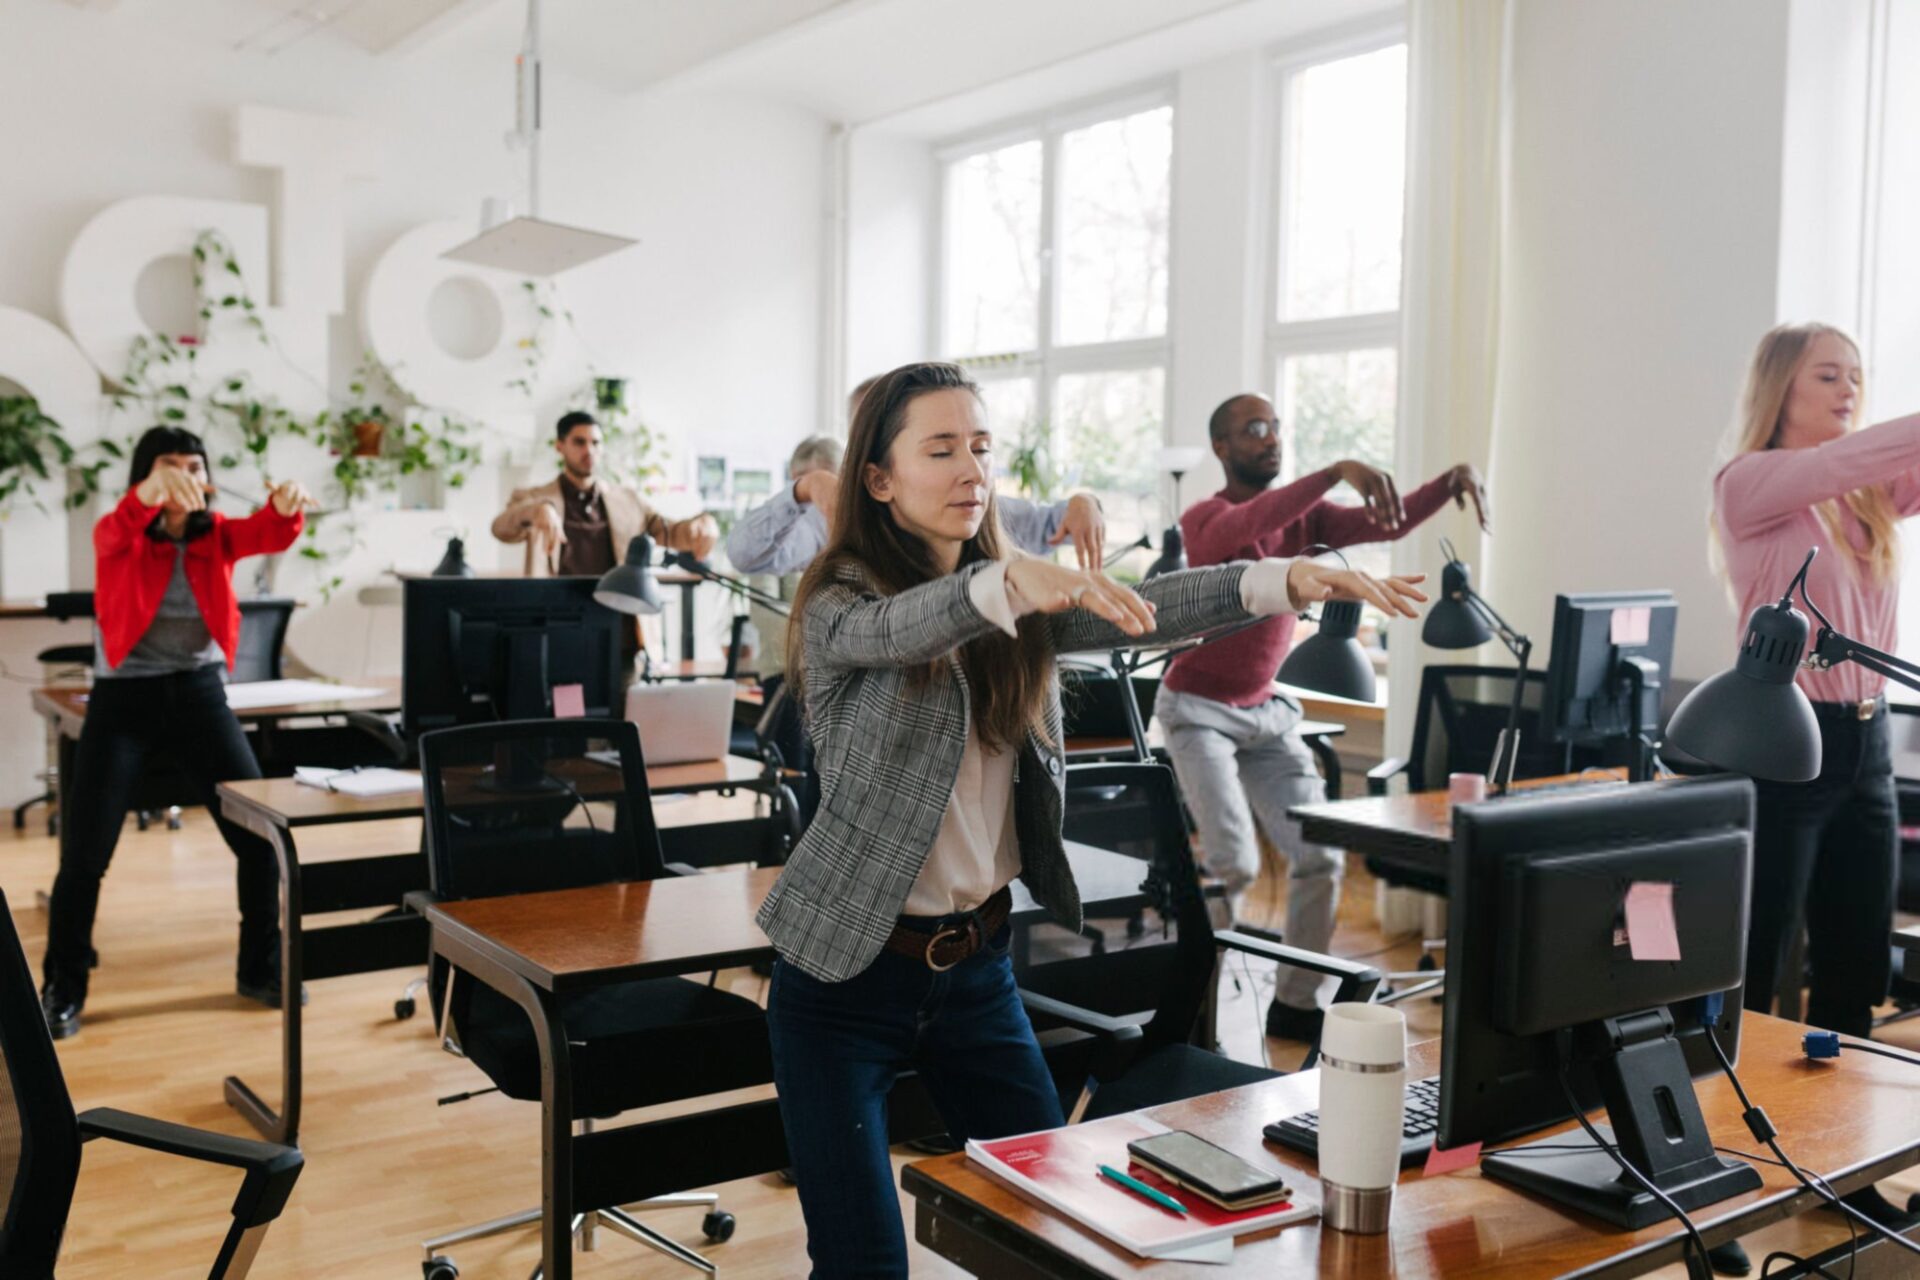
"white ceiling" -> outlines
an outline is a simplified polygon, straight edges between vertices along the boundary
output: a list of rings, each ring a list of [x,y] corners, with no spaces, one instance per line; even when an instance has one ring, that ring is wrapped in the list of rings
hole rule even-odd
[[[937,137],[1048,100],[1099,91],[1238,49],[1273,44],[1292,34],[1398,9],[1404,0],[544,0],[543,55],[548,73],[584,79],[617,94],[687,87],[785,100],[849,125],[881,121],[907,132]],[[292,58],[329,43],[397,59],[424,48],[503,59],[520,46],[526,0],[65,0],[69,4],[164,28],[174,37],[210,42],[253,55]]]

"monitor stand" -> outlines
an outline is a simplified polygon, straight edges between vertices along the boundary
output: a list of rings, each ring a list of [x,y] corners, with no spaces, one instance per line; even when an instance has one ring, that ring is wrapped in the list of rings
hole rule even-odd
[[[1628,1161],[1685,1210],[1690,1211],[1762,1186],[1761,1175],[1750,1165],[1715,1153],[1670,1015],[1663,1009],[1605,1021],[1588,1030],[1603,1046],[1591,1058],[1611,1124],[1597,1127]],[[1533,1192],[1622,1227],[1638,1229],[1672,1218],[1668,1208],[1626,1173],[1580,1129],[1485,1156],[1480,1165],[1485,1176]]]

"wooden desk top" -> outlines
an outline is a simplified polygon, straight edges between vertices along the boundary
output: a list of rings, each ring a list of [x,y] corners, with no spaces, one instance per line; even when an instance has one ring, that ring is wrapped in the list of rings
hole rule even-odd
[[[648,667],[646,679],[652,681],[715,679],[726,679],[726,661],[717,659],[683,660],[655,661]],[[758,676],[751,659],[743,663],[735,678],[739,680],[750,680]]]
[[[559,991],[744,964],[770,953],[771,945],[752,920],[781,871],[779,867],[721,870],[694,876],[423,905],[435,928],[455,928],[539,987]],[[1145,876],[1144,863],[1120,854],[1070,842],[1066,848],[1084,901],[1093,906],[1134,899]],[[1018,882],[1013,886],[1015,918],[1040,910]]]
[[[400,708],[400,680],[393,677],[371,677],[360,687],[385,689],[386,696],[346,701],[320,700],[274,706],[251,707],[235,710],[235,715],[244,722],[284,719],[312,715],[336,714],[351,710],[381,712]],[[77,736],[86,712],[91,686],[63,685],[36,688],[32,692],[32,706],[38,714],[56,720],[69,736]]]
[[[271,778],[220,783],[216,789],[222,804],[254,809],[275,825],[294,827],[420,816],[424,808],[419,791],[372,797],[348,796],[301,784],[290,778]],[[731,786],[747,787],[762,778],[762,765],[731,755],[720,760],[651,767],[646,770],[650,793],[665,794],[713,790]]]
[[[1359,1237],[1323,1229],[1317,1220],[1241,1239],[1229,1267],[1205,1269],[1204,1275],[1226,1278],[1296,1276],[1408,1280],[1635,1276],[1679,1260],[1682,1231],[1669,1220],[1637,1231],[1615,1228],[1486,1179],[1475,1168],[1428,1180],[1417,1166],[1401,1174],[1389,1234]],[[1814,1064],[1800,1054],[1801,1026],[1750,1013],[1745,1019],[1740,1068],[1743,1083],[1780,1128],[1782,1145],[1805,1170],[1826,1174],[1841,1193],[1920,1160],[1920,1087],[1910,1066],[1864,1054]],[[1059,1273],[1110,1276],[1194,1276],[1201,1269],[1138,1258],[1012,1191],[970,1165],[963,1154],[918,1162],[905,1168],[901,1184],[920,1200],[950,1199],[1018,1229],[1038,1250],[1068,1263]],[[1318,1072],[1308,1072],[1149,1110],[1148,1114],[1173,1128],[1190,1130],[1260,1164],[1296,1168],[1302,1180],[1315,1178],[1309,1159],[1261,1138],[1263,1124],[1317,1105]],[[1804,1211],[1818,1203],[1786,1170],[1758,1163],[1764,1187],[1692,1212],[1710,1245]],[[1724,1076],[1716,1074],[1695,1081],[1708,1126],[1718,1144],[1752,1151],[1738,1101]],[[1437,1072],[1440,1041],[1430,1041],[1409,1050],[1411,1078]],[[1545,1133],[1571,1130],[1571,1121]]]
[[[1442,870],[1451,845],[1452,804],[1445,790],[1320,802],[1292,807],[1288,815],[1301,822],[1303,839],[1345,848],[1367,855],[1405,858],[1414,862],[1437,863]],[[1622,769],[1526,780],[1514,783],[1515,792],[1587,780],[1603,786],[1608,779],[1623,780]]]
[[[0,619],[14,619],[48,617],[45,598],[0,600]]]

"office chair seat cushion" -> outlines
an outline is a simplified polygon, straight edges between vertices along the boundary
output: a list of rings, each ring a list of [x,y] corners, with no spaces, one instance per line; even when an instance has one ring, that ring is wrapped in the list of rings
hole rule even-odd
[[[628,1109],[712,1094],[772,1081],[771,1058],[763,1010],[752,1000],[684,978],[664,978],[617,984],[562,997],[561,1010],[571,1048],[575,1116],[607,1117]],[[534,1101],[541,1097],[538,1051],[531,1023],[522,1008],[486,985],[475,982],[469,1010],[459,1026],[461,1044],[468,1057],[509,1097]]]
[[[1234,1060],[1188,1044],[1181,1043],[1163,1046],[1144,1053],[1118,1079],[1101,1085],[1088,1106],[1084,1119],[1095,1119],[1190,1098],[1209,1093],[1279,1078],[1284,1073]]]

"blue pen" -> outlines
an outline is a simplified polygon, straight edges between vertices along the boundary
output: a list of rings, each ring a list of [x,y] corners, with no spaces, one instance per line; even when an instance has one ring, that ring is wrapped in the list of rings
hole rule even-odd
[[[1188,1213],[1187,1207],[1172,1197],[1107,1165],[1097,1165],[1099,1174],[1117,1184],[1173,1212],[1183,1215]]]

